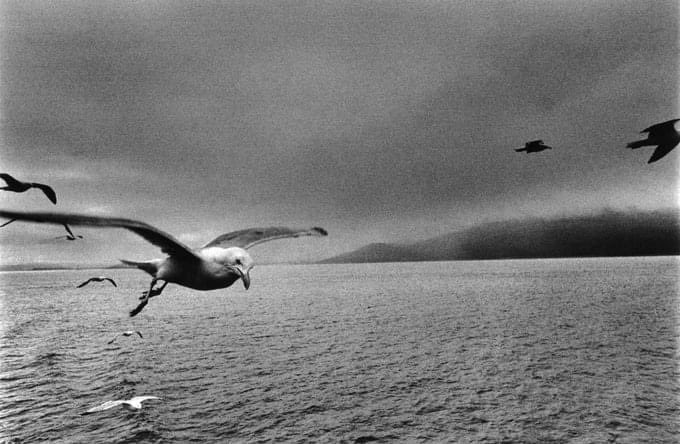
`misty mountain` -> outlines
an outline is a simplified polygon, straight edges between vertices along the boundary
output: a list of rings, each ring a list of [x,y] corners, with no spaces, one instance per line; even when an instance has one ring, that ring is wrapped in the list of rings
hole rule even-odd
[[[458,260],[504,259],[515,258],[593,257],[616,256],[680,255],[680,214],[675,211],[631,212],[606,211],[599,214],[542,219],[536,218],[487,223],[419,242],[400,244],[370,244],[357,250],[326,259],[321,263],[341,263]]]

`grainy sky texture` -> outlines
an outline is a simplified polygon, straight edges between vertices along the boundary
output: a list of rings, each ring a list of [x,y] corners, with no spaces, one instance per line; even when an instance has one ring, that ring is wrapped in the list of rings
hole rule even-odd
[[[288,240],[256,247],[255,260],[318,260],[372,242],[424,239],[486,221],[520,217],[570,215],[609,209],[658,209],[678,206],[678,149],[657,163],[646,165],[652,149],[628,150],[624,146],[650,124],[678,117],[678,7],[676,1],[338,1],[315,2],[51,1],[1,1],[1,132],[0,169],[20,179],[52,184],[60,199],[54,207],[37,191],[0,194],[2,208],[96,213],[142,219],[197,247],[226,231],[262,225],[324,226],[332,235],[325,239]],[[16,223],[0,229],[3,263],[30,261],[114,261],[119,257],[142,259],[161,255],[158,249],[122,230],[76,229],[87,238],[80,242],[59,242],[60,227]],[[513,151],[531,139],[542,139],[555,149],[532,155]]]

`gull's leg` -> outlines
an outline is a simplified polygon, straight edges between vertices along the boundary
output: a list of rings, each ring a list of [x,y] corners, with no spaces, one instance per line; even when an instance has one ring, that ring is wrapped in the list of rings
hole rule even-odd
[[[160,295],[168,283],[166,280],[160,287],[151,292],[151,293],[149,297],[154,297]]]
[[[152,297],[160,295],[163,290],[168,283],[166,280],[159,288],[153,289],[149,291],[151,292],[143,292],[139,299],[141,300],[148,296],[149,298]]]
[[[151,282],[149,290],[146,294],[141,300],[140,304],[134,309],[130,311],[130,317],[133,317],[137,315],[147,304],[149,299],[149,295],[150,295],[153,289],[153,288],[157,281],[158,280],[154,277]]]

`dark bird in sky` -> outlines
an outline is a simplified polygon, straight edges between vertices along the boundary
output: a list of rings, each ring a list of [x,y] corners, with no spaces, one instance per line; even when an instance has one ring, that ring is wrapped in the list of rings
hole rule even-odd
[[[130,316],[135,316],[145,307],[151,297],[159,295],[168,283],[172,283],[199,290],[211,290],[229,287],[240,278],[247,290],[250,285],[250,271],[255,264],[247,249],[260,243],[277,239],[305,236],[327,236],[327,231],[319,227],[296,229],[284,227],[254,228],[227,233],[220,236],[198,249],[192,249],[169,234],[143,222],[130,219],[105,217],[60,213],[43,213],[20,212],[0,210],[0,217],[40,223],[65,224],[99,227],[116,227],[130,230],[160,248],[168,257],[142,262],[122,260],[125,264],[132,265],[148,273],[152,278],[149,288],[138,306],[130,312]],[[164,282],[158,289],[153,288],[159,280]]]
[[[542,140],[533,140],[535,141],[526,142],[524,148],[515,149],[516,152],[524,152],[529,153],[540,152],[548,149],[552,149],[552,147],[545,145]]]
[[[141,338],[143,339],[143,336],[140,331],[136,330],[127,330],[129,331],[124,331],[119,334],[109,341],[108,344],[113,344],[111,343],[115,342],[118,337],[119,336],[123,336],[128,337],[133,335],[136,334]]]
[[[81,288],[90,283],[91,282],[96,282],[109,281],[114,287],[118,287],[115,281],[111,278],[103,276],[98,276],[100,277],[92,277],[78,285],[76,288]]]
[[[680,135],[675,128],[675,122],[679,121],[680,119],[674,119],[653,125],[641,131],[640,133],[649,133],[646,139],[633,142],[627,144],[627,148],[636,149],[645,146],[657,146],[651,157],[648,161],[648,163],[654,162],[664,157],[680,143]]]
[[[0,190],[10,191],[19,193],[24,192],[32,188],[37,188],[43,191],[43,192],[53,204],[57,204],[57,199],[55,191],[50,186],[39,183],[23,182],[18,180],[6,173],[0,173],[0,178],[4,180],[7,186],[0,187]]]
[[[14,222],[15,221],[17,220],[15,219],[11,219],[9,220],[1,225],[0,224],[0,228],[4,227]]]
[[[91,408],[85,412],[87,414],[104,411],[114,407],[121,406],[128,410],[138,410],[142,408],[142,402],[149,400],[156,399],[162,399],[155,396],[138,396],[132,398],[129,400],[122,400],[108,401],[104,403],[99,406]]]
[[[54,239],[64,239],[72,241],[79,239],[83,239],[83,235],[74,235],[74,234],[68,225],[68,224],[64,223],[63,225],[66,231],[67,231],[67,235],[57,237]]]

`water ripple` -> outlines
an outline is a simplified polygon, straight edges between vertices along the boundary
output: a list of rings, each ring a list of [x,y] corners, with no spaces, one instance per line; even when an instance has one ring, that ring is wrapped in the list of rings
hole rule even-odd
[[[679,332],[677,259],[671,258],[471,262],[329,266],[267,266],[261,267],[250,291],[234,288],[204,294],[171,286],[136,319],[125,315],[147,283],[144,275],[130,270],[115,270],[121,297],[106,297],[112,289],[91,288],[75,296],[72,286],[91,272],[4,273],[1,294],[6,311],[0,339],[1,440],[20,442],[349,442],[677,442],[680,435],[680,390],[676,341]],[[80,415],[101,402],[147,394],[164,398],[146,403],[141,411],[113,409],[94,415]],[[141,329],[144,339],[107,342],[121,330]]]

